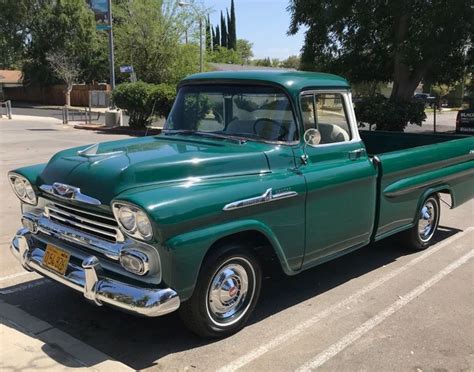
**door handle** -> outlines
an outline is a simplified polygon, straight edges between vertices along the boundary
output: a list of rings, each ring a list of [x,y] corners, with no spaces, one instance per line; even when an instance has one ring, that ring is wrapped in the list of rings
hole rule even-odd
[[[361,148],[360,149],[352,150],[354,151],[349,151],[349,159],[352,160],[356,160],[360,158],[364,153],[365,155],[365,149]]]

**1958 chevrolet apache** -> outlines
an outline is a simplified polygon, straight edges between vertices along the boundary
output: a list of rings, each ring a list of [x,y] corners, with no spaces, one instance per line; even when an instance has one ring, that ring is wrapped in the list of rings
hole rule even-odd
[[[11,250],[26,270],[32,270],[83,293],[84,297],[98,305],[109,305],[133,313],[151,317],[160,316],[179,309],[184,323],[197,334],[208,337],[222,337],[236,332],[245,325],[259,298],[263,269],[273,261],[289,276],[396,233],[417,251],[428,247],[437,229],[440,213],[440,193],[449,194],[453,208],[471,199],[474,192],[474,137],[376,132],[359,132],[351,101],[350,87],[344,78],[327,74],[299,72],[204,72],[188,77],[179,84],[177,98],[161,135],[84,146],[59,152],[47,163],[17,169],[10,172],[8,178],[22,205],[22,227],[12,239]]]

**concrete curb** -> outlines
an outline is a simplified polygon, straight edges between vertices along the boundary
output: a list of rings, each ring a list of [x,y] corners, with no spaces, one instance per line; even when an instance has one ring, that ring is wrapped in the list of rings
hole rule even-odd
[[[18,370],[38,368],[53,370],[66,370],[72,368],[79,368],[100,371],[133,371],[133,369],[67,334],[55,328],[48,323],[34,317],[15,306],[6,303],[0,299],[0,370]]]

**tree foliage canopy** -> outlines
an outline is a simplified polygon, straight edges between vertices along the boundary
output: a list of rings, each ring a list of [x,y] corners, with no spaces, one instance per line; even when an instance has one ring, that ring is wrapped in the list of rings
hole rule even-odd
[[[116,45],[115,51],[118,64],[132,65],[139,79],[145,81],[153,83],[160,83],[165,82],[176,83],[185,76],[198,70],[199,60],[199,50],[196,44],[182,44],[182,38],[189,24],[191,14],[180,10],[176,1],[168,0],[135,0],[114,7],[116,23],[114,32]]]
[[[327,71],[341,74],[348,77],[353,83],[376,81],[394,81],[393,97],[407,99],[411,97],[415,89],[422,79],[428,79],[433,82],[449,83],[460,79],[469,60],[466,56],[467,49],[472,49],[473,22],[474,16],[470,0],[399,0],[395,1],[379,0],[291,0],[288,9],[291,14],[290,34],[294,34],[301,28],[306,29],[305,40],[302,52],[302,67],[306,69]]]
[[[81,71],[80,79],[88,81],[100,78],[104,70],[97,67],[97,64],[101,60],[100,45],[99,47],[100,37],[96,34],[94,16],[85,2],[73,0],[4,0],[1,7],[0,18],[0,28],[1,32],[0,45],[5,44],[7,52],[12,52],[17,63],[21,61],[26,82],[36,82],[42,84],[49,84],[57,81],[57,78],[47,62],[46,58],[47,54],[61,52],[78,61]],[[7,64],[9,60],[2,63]]]

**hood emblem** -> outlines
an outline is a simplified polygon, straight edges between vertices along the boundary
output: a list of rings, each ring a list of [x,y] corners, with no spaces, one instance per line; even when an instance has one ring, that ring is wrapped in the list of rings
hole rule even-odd
[[[56,182],[52,185],[47,185],[45,184],[40,186],[40,189],[45,192],[60,198],[62,199],[71,200],[94,205],[101,205],[100,201],[94,198],[81,193],[80,188],[73,186],[61,183]]]
[[[60,183],[54,183],[53,186],[53,192],[58,195],[69,199],[74,199],[76,194],[81,191],[80,190],[80,189],[76,187]]]

